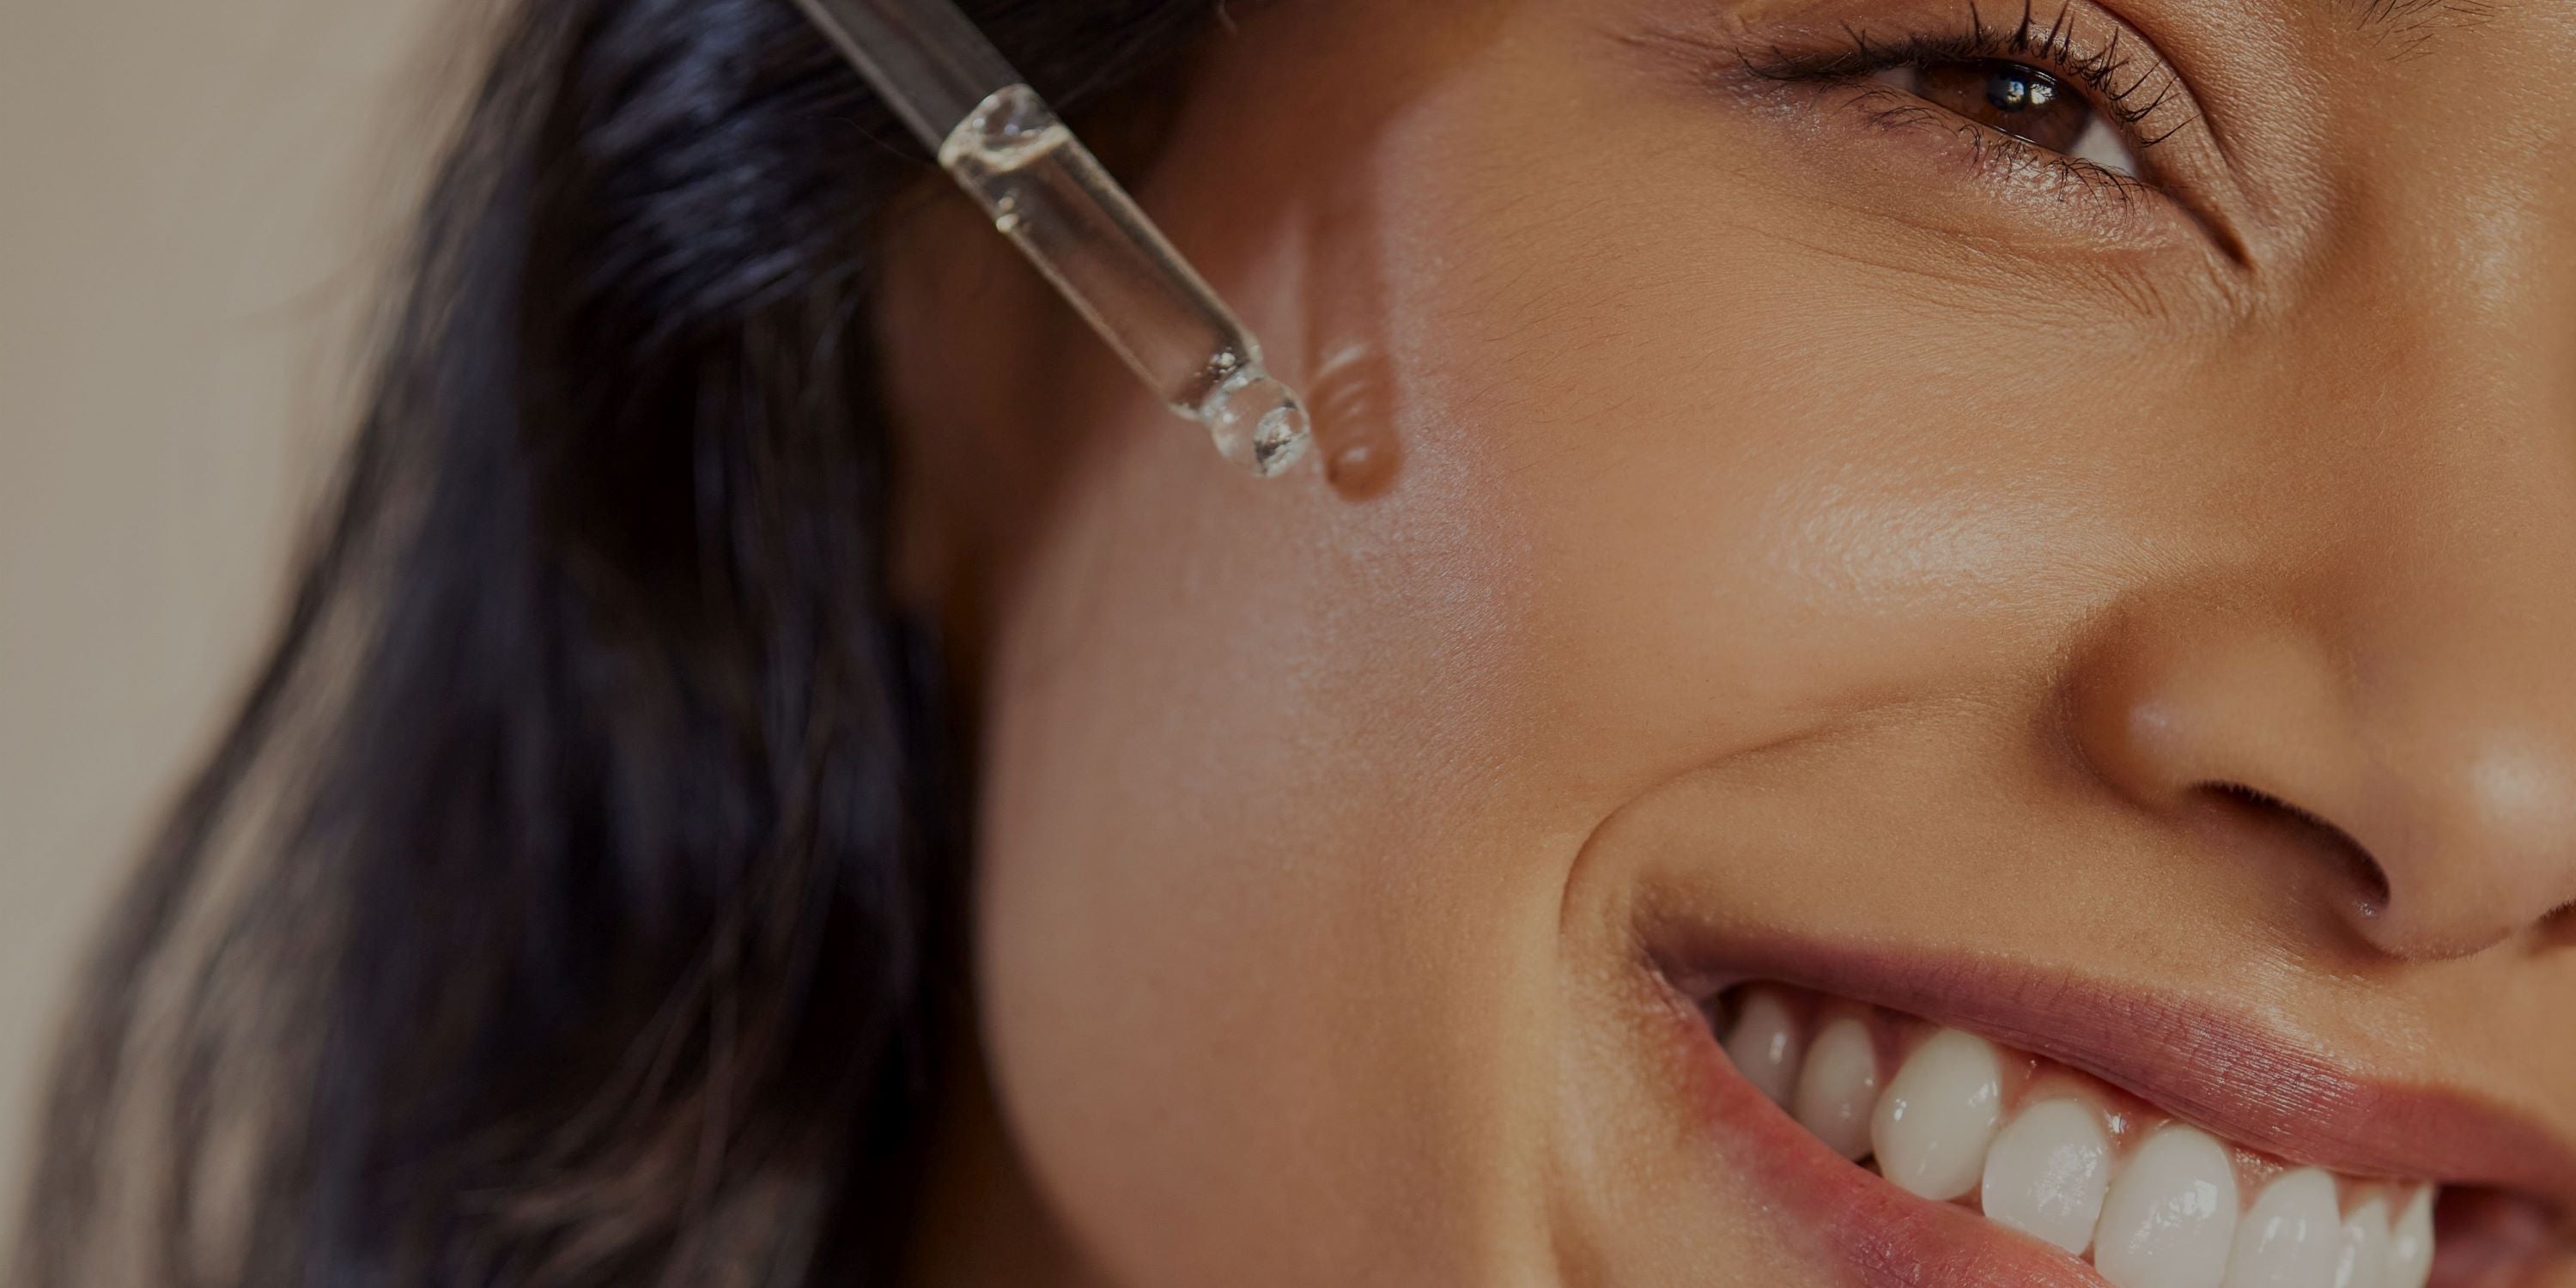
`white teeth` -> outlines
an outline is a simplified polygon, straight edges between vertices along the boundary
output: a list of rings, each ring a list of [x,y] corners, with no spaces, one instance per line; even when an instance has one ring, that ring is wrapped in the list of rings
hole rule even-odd
[[[2001,1060],[1995,1048],[1980,1038],[1950,1029],[1936,1032],[1904,1063],[1874,1111],[1871,1140],[1883,1175],[1918,1196],[1941,1201],[1965,1196],[1978,1186],[1989,1145],[1995,1136],[2001,1118]]]
[[[2341,1226],[2335,1177],[2321,1170],[2308,1167],[2285,1174],[2268,1185],[2239,1223],[2224,1283],[2226,1288],[2333,1288]]]
[[[2116,1288],[2219,1288],[2227,1269],[2238,1213],[2238,1197],[2232,1160],[2223,1144],[2196,1129],[2173,1125],[2155,1133],[2138,1150],[2108,1194],[2097,1236],[2094,1265]]]
[[[2435,1189],[2432,1185],[2420,1186],[2393,1228],[2390,1246],[2387,1288],[2423,1288],[2429,1277],[2435,1252],[2433,1208]]]
[[[2342,1221],[2337,1262],[2332,1288],[2386,1288],[2388,1277],[2390,1234],[2385,1201],[2374,1198],[2357,1208]]]
[[[1846,1158],[1857,1160],[1871,1152],[1871,1116],[1878,1098],[1879,1077],[1875,1043],[1865,1022],[1847,1016],[1828,1022],[1809,1048],[1795,1088],[1794,1113],[1802,1125]]]
[[[1776,1104],[1787,1106],[1798,1077],[1801,1048],[1796,1039],[1796,1021],[1784,998],[1768,989],[1752,989],[1744,995],[1736,1023],[1725,1044],[1727,1054],[1743,1075]]]
[[[2082,1101],[2058,1098],[2022,1111],[1994,1140],[1983,1169],[1982,1208],[1987,1217],[2080,1256],[2090,1244],[2109,1184],[2110,1143],[2097,1110]]]
[[[2318,1167],[2301,1167],[2275,1173],[2240,1216],[2237,1154],[2220,1140],[2152,1110],[2138,1116],[2105,1109],[2080,1075],[1956,1030],[1933,1029],[1882,1085],[1877,1043],[1885,1036],[1869,1008],[1835,1000],[1816,1002],[1778,986],[1753,986],[1736,996],[1722,1049],[1748,1082],[1831,1149],[1854,1162],[1873,1155],[1879,1174],[1917,1197],[1974,1204],[1987,1219],[2089,1260],[2111,1288],[2426,1288],[2436,1253],[2436,1185],[2346,1180]],[[2005,1121],[2006,1073],[2022,1107]],[[2266,1175],[2277,1165],[2247,1163]]]

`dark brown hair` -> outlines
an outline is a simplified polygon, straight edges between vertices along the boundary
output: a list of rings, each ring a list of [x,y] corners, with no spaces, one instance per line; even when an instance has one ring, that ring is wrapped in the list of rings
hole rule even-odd
[[[962,1009],[958,916],[969,791],[933,638],[890,595],[885,564],[891,447],[869,330],[874,228],[890,202],[934,173],[788,0],[525,0],[515,7],[427,206],[370,405],[272,651],[221,744],[176,805],[97,951],[53,1089],[13,1282],[26,1285],[870,1284],[898,1273],[948,1019]],[[987,0],[966,7],[1036,84],[1070,111],[1168,55],[1202,23],[1212,0]]]

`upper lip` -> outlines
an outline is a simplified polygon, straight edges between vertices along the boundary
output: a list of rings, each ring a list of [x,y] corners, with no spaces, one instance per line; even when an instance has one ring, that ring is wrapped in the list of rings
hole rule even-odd
[[[2561,1225],[2576,1208],[2576,1150],[2537,1120],[2460,1091],[2374,1082],[2263,1023],[2205,1001],[2167,997],[2078,975],[2048,974],[1981,960],[1930,960],[1898,953],[1801,942],[1696,942],[1686,930],[1648,936],[1657,967],[1679,988],[1701,995],[1723,984],[1758,978],[1850,998],[1967,1031],[2085,1072],[2213,1133],[2288,1161],[2344,1173],[2492,1187],[2538,1200]]]

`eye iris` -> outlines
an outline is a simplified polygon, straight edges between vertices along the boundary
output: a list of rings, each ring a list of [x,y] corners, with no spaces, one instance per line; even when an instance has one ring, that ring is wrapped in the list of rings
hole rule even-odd
[[[1923,65],[1918,72],[1919,96],[1958,115],[2048,149],[2065,152],[2076,146],[2092,122],[2093,112],[2087,100],[2041,70],[2017,63],[1954,61]]]

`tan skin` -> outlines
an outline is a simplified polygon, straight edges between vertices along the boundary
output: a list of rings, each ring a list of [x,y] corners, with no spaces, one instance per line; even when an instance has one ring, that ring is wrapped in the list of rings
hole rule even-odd
[[[1749,75],[1743,51],[1850,52],[1845,23],[1883,39],[1965,31],[1960,0],[1294,0],[1236,12],[1162,96],[1095,124],[1117,166],[1318,404],[1333,478],[1243,479],[1144,393],[957,201],[890,228],[902,252],[882,318],[910,449],[910,576],[945,605],[982,698],[982,847],[974,894],[977,1051],[945,1146],[919,1278],[947,1284],[1830,1284],[1850,1279],[1694,1126],[1669,981],[1638,947],[1656,918],[1688,919],[1706,936],[1850,943],[2210,1002],[2356,1077],[2471,1098],[2571,1142],[2576,1132],[2576,525],[2576,3],[2542,0],[2411,10],[2374,27],[2346,0],[2129,0],[2067,8],[2077,41],[2116,30],[2179,88],[2136,133],[2147,175],[2121,185],[1890,103],[1905,89]],[[2562,1243],[2525,1265],[2530,1283],[2576,1284]]]

